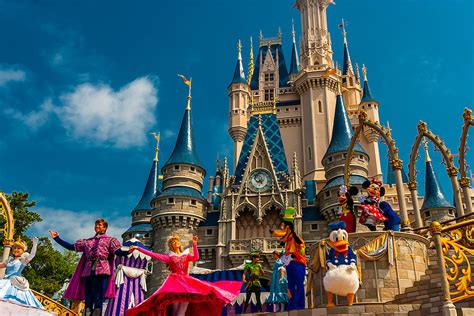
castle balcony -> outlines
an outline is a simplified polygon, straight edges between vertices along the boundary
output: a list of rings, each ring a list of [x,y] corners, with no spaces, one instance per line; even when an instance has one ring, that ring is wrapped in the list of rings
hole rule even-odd
[[[284,249],[279,240],[275,238],[271,238],[257,237],[257,238],[238,240],[231,240],[228,245],[228,256],[233,266],[238,266],[242,264],[243,260],[248,259],[251,252],[257,251],[261,253],[262,259],[266,259],[269,264],[274,262],[271,258],[274,250],[280,250]]]

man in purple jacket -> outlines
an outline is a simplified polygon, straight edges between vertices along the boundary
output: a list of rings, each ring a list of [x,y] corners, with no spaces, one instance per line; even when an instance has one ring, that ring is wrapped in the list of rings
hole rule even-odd
[[[98,219],[95,223],[95,236],[87,239],[81,239],[72,244],[61,239],[58,232],[49,231],[52,238],[60,245],[69,250],[83,253],[75,272],[64,295],[65,299],[78,300],[85,300],[86,312],[89,311],[90,315],[101,315],[104,299],[115,297],[115,286],[113,278],[114,274],[114,255],[125,256],[128,252],[120,250],[121,245],[117,239],[105,234],[109,224],[103,219]]]

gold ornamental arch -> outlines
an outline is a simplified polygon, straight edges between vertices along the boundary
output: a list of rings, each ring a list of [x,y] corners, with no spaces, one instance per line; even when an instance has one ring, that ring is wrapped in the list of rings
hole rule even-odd
[[[3,256],[3,261],[8,258],[12,246],[14,241],[13,237],[14,235],[14,222],[13,213],[11,209],[8,201],[5,195],[0,192],[0,205],[1,213],[5,221],[5,224],[3,228],[4,238],[3,243],[4,247]]]
[[[459,154],[458,162],[459,166],[460,178],[459,182],[461,186],[463,192],[463,196],[465,201],[467,214],[473,212],[471,197],[470,192],[470,177],[466,173],[466,163],[465,159],[466,153],[468,149],[466,145],[469,127],[474,125],[474,119],[471,108],[464,108],[463,118],[464,122],[460,139]]]
[[[364,111],[360,111],[358,116],[359,124],[355,130],[348,149],[344,169],[344,182],[346,186],[350,186],[350,165],[353,155],[354,147],[364,127],[369,128],[376,132],[380,136],[382,137],[388,148],[388,153],[390,164],[394,172],[394,176],[396,184],[396,188],[400,212],[401,218],[401,227],[403,231],[411,230],[410,222],[408,218],[408,214],[405,200],[403,192],[402,170],[403,164],[398,155],[398,149],[395,144],[395,140],[391,136],[391,131],[383,126],[379,122],[375,122],[369,119],[367,113]]]
[[[416,225],[418,228],[423,226],[418,201],[416,174],[415,164],[418,157],[419,157],[418,152],[422,139],[425,138],[432,142],[442,155],[443,161],[446,167],[446,172],[450,178],[457,211],[457,216],[462,216],[464,213],[460,194],[459,185],[457,178],[458,170],[455,166],[453,156],[451,152],[440,138],[429,130],[426,123],[421,120],[417,127],[418,133],[416,137],[410,153],[409,170],[408,174],[409,180],[408,186],[412,196]]]

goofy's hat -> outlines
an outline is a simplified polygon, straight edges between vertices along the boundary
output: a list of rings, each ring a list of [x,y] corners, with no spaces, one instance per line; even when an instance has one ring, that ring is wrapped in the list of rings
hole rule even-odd
[[[283,212],[282,221],[285,222],[293,223],[294,222],[295,212],[295,208],[291,207],[287,207]]]

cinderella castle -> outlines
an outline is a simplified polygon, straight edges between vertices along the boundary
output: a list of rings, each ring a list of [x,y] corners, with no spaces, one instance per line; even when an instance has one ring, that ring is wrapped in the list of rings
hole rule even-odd
[[[209,172],[203,169],[193,132],[191,101],[189,96],[174,149],[170,154],[164,153],[165,164],[159,165],[157,148],[142,197],[132,212],[132,225],[122,236],[125,240],[135,237],[158,253],[167,252],[167,239],[173,234],[179,234],[186,246],[194,233],[199,236],[200,267],[212,269],[226,269],[239,266],[252,250],[262,251],[265,269],[271,271],[271,251],[280,248],[279,242],[270,236],[270,229],[279,224],[281,211],[290,205],[296,208],[295,227],[309,246],[327,237],[327,224],[337,220],[337,191],[342,184],[346,154],[354,130],[359,125],[358,114],[362,109],[374,123],[379,121],[379,108],[384,106],[371,93],[365,65],[360,76],[358,65],[351,60],[347,34],[342,22],[343,44],[333,46],[327,22],[327,9],[332,0],[297,0],[295,6],[301,14],[301,39],[298,45],[293,27],[291,43],[284,44],[281,32],[276,37],[266,38],[260,33],[258,50],[250,46],[248,68],[243,65],[240,40],[235,69],[227,90],[229,99],[228,130],[234,144],[232,162],[225,158],[218,162],[209,179],[209,188],[203,188],[204,179]],[[360,186],[366,179],[377,178],[383,182],[387,191],[385,198],[397,212],[399,204],[393,170],[382,173],[380,142],[378,134],[366,128],[355,147],[351,166],[350,184]],[[454,204],[447,200],[440,186],[425,145],[426,159],[425,196],[418,201],[425,224],[435,220],[447,220],[456,216]],[[168,272],[163,265],[157,264],[149,281],[151,290],[157,289]],[[406,173],[402,170],[405,201],[410,221],[414,221],[412,202]],[[343,49],[343,62],[339,65],[333,58],[333,49]],[[285,45],[291,45],[289,64],[283,53]]]

